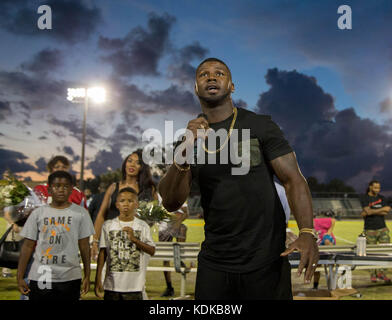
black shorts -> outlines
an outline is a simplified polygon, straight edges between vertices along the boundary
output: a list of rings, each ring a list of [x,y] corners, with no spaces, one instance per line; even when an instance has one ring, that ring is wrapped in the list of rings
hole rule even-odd
[[[198,300],[292,300],[291,275],[291,266],[286,256],[271,264],[252,272],[246,273],[233,273],[211,269],[203,265],[199,264],[196,278],[195,299]]]
[[[143,300],[143,297],[142,292],[117,292],[113,291],[105,290],[104,295],[104,300],[110,300],[114,301],[125,300]]]
[[[41,289],[37,281],[30,280],[29,285],[30,291],[29,295],[29,300],[69,300],[78,301],[80,297],[81,279],[76,280],[61,282],[55,282],[44,284],[45,288]]]

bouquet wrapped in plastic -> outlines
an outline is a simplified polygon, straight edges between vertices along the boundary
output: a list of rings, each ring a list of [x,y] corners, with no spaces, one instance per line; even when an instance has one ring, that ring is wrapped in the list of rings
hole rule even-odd
[[[44,204],[45,204],[39,196],[34,193],[32,189],[26,186],[21,182],[16,179],[15,177],[8,175],[6,179],[0,180],[0,207],[1,211],[6,208],[10,212],[10,216],[13,222],[19,226],[23,226],[29,215],[35,208]]]
[[[21,203],[26,197],[30,195],[30,190],[24,184],[13,177],[10,177],[7,179],[0,180],[0,207],[12,206]]]
[[[152,226],[156,223],[160,223],[164,220],[170,220],[174,217],[164,209],[163,206],[159,205],[158,201],[156,199],[155,201],[149,202],[143,201],[139,202],[139,206],[137,210],[137,217],[145,221],[148,225]]]

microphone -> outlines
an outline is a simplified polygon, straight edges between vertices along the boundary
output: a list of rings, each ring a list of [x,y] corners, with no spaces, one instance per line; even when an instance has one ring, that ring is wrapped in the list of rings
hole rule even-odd
[[[198,156],[198,152],[199,152],[201,148],[198,148],[198,146],[201,146],[203,142],[204,139],[200,137],[199,137],[195,140],[194,147],[194,165],[196,165]],[[203,118],[208,122],[207,114],[201,113],[199,114],[198,114],[197,118]]]

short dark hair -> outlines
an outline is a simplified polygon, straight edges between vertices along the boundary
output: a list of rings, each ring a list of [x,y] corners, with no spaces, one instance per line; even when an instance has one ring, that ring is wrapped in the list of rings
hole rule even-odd
[[[370,190],[370,186],[371,186],[376,183],[379,184],[381,183],[377,180],[373,180],[369,182],[368,185],[366,192],[367,194]]]
[[[120,190],[119,191],[117,196],[116,199],[117,201],[117,199],[121,193],[127,192],[135,194],[137,197],[138,195],[137,193],[133,188],[129,187],[125,187],[127,188],[123,188]]]
[[[70,162],[69,161],[65,156],[58,155],[54,157],[48,162],[47,167],[47,168],[50,173],[53,169],[54,165],[58,162],[60,162],[67,166],[70,166]]]
[[[201,62],[196,69],[196,76],[199,69],[204,63],[209,62],[218,62],[222,64],[226,67],[229,72],[230,78],[232,78],[231,71],[227,65],[226,64],[226,63],[219,59],[214,57],[210,57],[206,59]]]
[[[63,178],[67,179],[72,186],[73,186],[73,179],[72,175],[68,172],[64,171],[56,171],[49,175],[48,180],[48,184],[49,186],[53,184],[54,179],[59,178]]]
[[[336,214],[335,213],[332,209],[327,209],[329,210],[321,211],[316,213],[316,216],[321,217],[325,217],[334,218]]]
[[[381,183],[377,180],[373,180],[369,182],[368,186],[371,186],[376,183],[379,184]]]

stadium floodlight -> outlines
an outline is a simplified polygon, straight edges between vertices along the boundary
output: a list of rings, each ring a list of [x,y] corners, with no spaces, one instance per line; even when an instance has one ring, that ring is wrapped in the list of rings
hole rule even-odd
[[[100,87],[92,87],[87,89],[83,88],[68,88],[67,93],[68,91],[67,100],[77,103],[83,102],[81,99],[89,98],[94,101],[94,102],[99,103],[105,102],[106,98],[106,91],[104,88]],[[87,97],[86,94],[86,90],[87,92]]]
[[[85,151],[86,129],[86,124],[87,112],[90,98],[94,103],[101,103],[105,102],[106,98],[106,90],[101,87],[93,87],[89,88],[68,88],[67,93],[67,100],[73,103],[84,103],[84,112],[83,123],[82,142],[81,162],[80,179],[80,188],[83,192],[84,186],[84,169]]]
[[[93,87],[87,89],[87,93],[88,97],[92,99],[93,101],[97,103],[101,103],[105,102],[106,98],[106,91],[104,88],[100,87]]]
[[[86,96],[86,89],[84,88],[68,88],[67,91],[68,95],[67,96],[67,100],[78,103],[77,99],[85,98]]]

